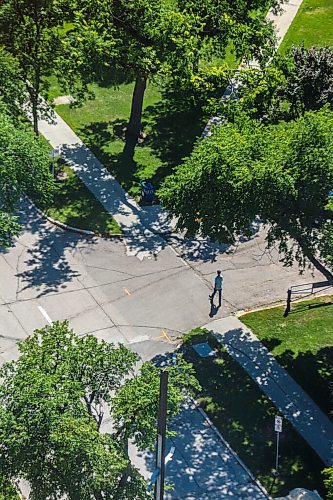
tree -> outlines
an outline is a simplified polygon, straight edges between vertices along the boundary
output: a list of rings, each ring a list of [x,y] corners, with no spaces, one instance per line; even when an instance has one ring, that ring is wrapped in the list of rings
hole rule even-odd
[[[0,111],[5,112],[13,118],[19,119],[22,112],[22,106],[25,100],[24,91],[24,85],[20,76],[20,68],[16,59],[2,47],[0,47]]]
[[[57,72],[57,64],[62,55],[63,47],[61,40],[62,36],[60,29],[66,21],[71,20],[74,3],[70,0],[41,0],[37,1],[25,0],[3,0],[0,9],[0,42],[19,62],[20,70],[18,74],[24,83],[29,96],[32,110],[34,131],[38,135],[38,112],[47,113],[48,109],[40,98],[40,92],[49,88],[48,76]]]
[[[308,261],[329,279],[332,279],[332,263],[327,257],[329,252],[323,251],[322,238],[328,227],[332,228],[332,210],[328,203],[328,193],[332,190],[333,182],[332,135],[333,115],[328,109],[317,112],[309,112],[296,121],[266,126],[243,115],[239,116],[234,123],[228,123],[215,129],[213,135],[199,143],[191,155],[177,170],[175,174],[166,179],[159,193],[161,200],[170,213],[178,218],[178,227],[192,235],[198,233],[225,242],[233,243],[240,234],[249,235],[251,222],[258,215],[268,227],[267,244],[269,248],[277,244],[286,265],[290,265],[295,258],[302,268]]]
[[[323,470],[323,472],[324,478],[325,476],[324,483],[325,485],[327,490],[326,495],[327,500],[332,500],[333,498],[333,467],[330,467]]]
[[[333,49],[328,47],[314,48],[295,47],[284,56],[279,55],[265,68],[252,68],[240,71],[238,77],[237,100],[230,100],[219,106],[218,112],[232,120],[240,110],[251,116],[269,123],[276,123],[282,119],[289,121],[303,115],[306,111],[319,109],[328,104],[332,110],[333,100]]]
[[[21,195],[25,193],[33,198],[42,209],[47,206],[52,196],[54,189],[54,182],[50,170],[49,149],[41,139],[36,139],[27,124],[13,123],[7,115],[0,112],[0,246],[9,246],[13,237],[19,233],[20,227],[17,221],[17,217],[13,215]]]
[[[296,117],[302,115],[306,111],[319,109],[329,102],[331,108],[333,104],[333,49],[329,47],[323,47],[319,48],[313,47],[309,49],[302,47],[294,47],[292,51],[292,64],[288,66],[287,78],[284,95],[290,106],[290,112],[292,117]]]
[[[274,44],[273,27],[264,19],[266,10],[272,3],[266,0],[257,0],[250,2],[222,0],[178,0],[171,2],[167,0],[119,0],[96,2],[85,0],[81,5],[81,15],[77,17],[78,24],[73,32],[68,38],[68,51],[72,53],[72,47],[77,53],[79,45],[77,33],[81,32],[80,38],[83,53],[89,54],[96,53],[96,58],[90,58],[93,62],[93,68],[89,72],[86,65],[87,57],[79,57],[81,70],[85,78],[89,78],[89,73],[94,77],[101,72],[96,67],[95,61],[112,73],[118,68],[123,70],[131,80],[135,80],[129,121],[126,131],[127,147],[132,154],[141,131],[141,124],[144,95],[148,80],[156,80],[162,85],[171,80],[177,88],[202,71],[199,64],[203,61],[211,61],[215,56],[223,58],[228,44],[232,43],[238,57],[248,57],[257,56],[260,60],[265,59],[272,53]],[[281,1],[275,0],[273,3],[276,9]],[[101,39],[99,43],[96,38],[97,33]],[[69,56],[68,65],[73,60]]]
[[[16,488],[12,482],[5,477],[1,476],[0,477],[0,500],[20,500],[17,489]]]
[[[1,372],[2,384],[0,388],[0,435],[2,445],[0,449],[0,472],[11,478],[23,477],[28,480],[32,489],[32,497],[39,500],[66,496],[71,499],[139,499],[147,498],[145,481],[131,464],[127,452],[127,442],[130,437],[142,449],[153,444],[156,436],[158,393],[159,370],[148,363],[144,363],[138,375],[134,376],[134,369],[139,357],[125,347],[106,343],[91,335],[78,338],[66,323],[55,322],[50,326],[35,331],[33,335],[19,344],[20,356],[17,361],[5,364]],[[197,385],[190,366],[181,362],[177,368],[170,368],[170,397],[168,413],[171,417],[177,413],[184,398],[184,391]],[[107,406],[112,416],[107,432],[101,434],[100,429]]]

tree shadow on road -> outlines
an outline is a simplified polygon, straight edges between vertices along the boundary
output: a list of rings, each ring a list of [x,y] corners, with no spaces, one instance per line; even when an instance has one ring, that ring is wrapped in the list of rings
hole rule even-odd
[[[20,220],[27,232],[37,236],[37,239],[33,238],[33,242],[27,244],[23,236],[17,243],[22,246],[22,256],[24,256],[18,266],[17,276],[21,285],[18,289],[18,294],[21,294],[33,286],[37,291],[37,297],[66,288],[80,276],[79,272],[71,267],[66,257],[66,252],[71,250],[83,242],[86,244],[94,244],[94,239],[83,237],[74,233],[66,232],[53,226],[37,214],[35,207],[26,201],[23,201],[20,213]],[[29,234],[27,242],[32,239]],[[24,270],[20,271],[23,265]]]

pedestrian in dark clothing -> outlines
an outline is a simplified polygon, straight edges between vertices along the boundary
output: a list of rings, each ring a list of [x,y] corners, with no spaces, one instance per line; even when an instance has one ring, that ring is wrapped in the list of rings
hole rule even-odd
[[[219,296],[219,307],[221,306],[222,300],[222,293],[223,281],[223,277],[220,270],[218,270],[215,279],[214,284],[214,288],[213,292],[209,297],[210,301],[213,302],[216,292],[218,292]]]

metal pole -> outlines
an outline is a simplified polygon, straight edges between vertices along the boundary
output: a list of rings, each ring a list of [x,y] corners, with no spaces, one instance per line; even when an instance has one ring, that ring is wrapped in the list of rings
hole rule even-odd
[[[286,308],[284,313],[284,317],[287,317],[291,309],[291,298],[292,292],[291,288],[288,288],[287,295],[287,303]]]
[[[279,432],[277,432],[276,450],[276,456],[275,473],[277,477],[279,473],[279,471],[278,473],[279,461]]]
[[[156,463],[156,467],[160,472],[156,482],[155,489],[155,500],[163,500],[164,496],[164,486],[165,464],[164,458],[165,456],[166,432],[167,403],[168,371],[161,370],[160,375],[160,382],[159,405],[158,421],[157,432],[157,444]]]

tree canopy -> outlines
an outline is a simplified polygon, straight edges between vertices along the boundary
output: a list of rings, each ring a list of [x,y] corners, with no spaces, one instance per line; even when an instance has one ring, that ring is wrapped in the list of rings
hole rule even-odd
[[[137,355],[121,345],[114,346],[89,335],[80,338],[64,323],[55,322],[50,326],[35,331],[33,335],[19,344],[20,358],[3,366],[1,371],[0,402],[0,473],[9,478],[26,478],[32,489],[31,498],[39,499],[58,498],[65,494],[72,499],[147,499],[146,484],[138,471],[131,465],[127,451],[127,442],[130,437],[141,450],[153,447],[155,441],[158,401],[159,370],[149,363],[144,363],[138,375],[134,376],[134,368],[139,359]],[[169,392],[168,413],[169,417],[178,413],[187,391],[198,385],[193,375],[192,368],[181,360],[177,366],[169,368]],[[111,412],[111,421],[105,433],[100,431],[105,412]]]
[[[237,77],[238,81],[237,98],[223,103],[221,108],[221,103],[216,104],[216,110],[231,119],[241,110],[250,116],[264,121],[268,123],[276,123],[282,119],[288,121],[296,118],[311,110],[318,110],[328,104],[332,110],[333,102],[333,49],[329,47],[311,48],[307,49],[303,47],[295,47],[285,55],[277,55],[269,65],[263,68],[252,68],[239,71]]]
[[[49,88],[49,76],[57,72],[57,67],[63,54],[62,36],[64,23],[72,18],[75,2],[71,0],[41,0],[35,3],[28,0],[2,0],[0,8],[0,43],[15,57],[19,64],[20,70],[18,74],[24,84],[30,99],[33,117],[34,131],[38,134],[38,121],[39,111],[48,114],[48,109],[40,98],[40,92]],[[64,80],[67,74],[62,74]]]
[[[257,215],[268,227],[267,243],[269,248],[277,244],[286,264],[291,264],[295,258],[302,267],[309,261],[327,277],[332,278],[332,273],[319,262],[318,256],[330,267],[329,252],[327,244],[333,215],[329,201],[329,194],[333,185],[333,160],[332,156],[333,138],[333,115],[327,108],[317,112],[309,112],[295,121],[267,126],[242,114],[232,123],[227,123],[215,129],[212,136],[205,139],[195,147],[192,155],[176,170],[175,174],[167,178],[159,192],[161,200],[170,213],[178,218],[178,226],[191,235],[198,233],[220,241],[233,243],[240,234],[249,235],[251,223]]]
[[[202,73],[207,61],[224,57],[228,46],[232,45],[238,57],[249,58],[255,56],[260,60],[267,59],[272,52],[275,40],[273,26],[265,20],[265,13],[272,2],[267,0],[257,0],[250,2],[222,0],[203,0],[199,1],[185,0],[119,0],[95,2],[84,0],[80,5],[80,13],[76,16],[75,27],[67,36],[68,68],[75,68],[87,82],[110,75],[110,81],[118,82],[119,70],[131,81],[135,80],[130,117],[126,133],[127,139],[131,142],[136,142],[141,130],[141,118],[144,95],[148,79],[157,81],[162,86],[171,81],[177,88],[198,74],[203,83]],[[281,1],[274,0],[273,5],[277,8]]]
[[[50,166],[49,149],[43,140],[35,138],[28,125],[24,124],[13,123],[7,114],[0,112],[0,246],[10,246],[13,236],[19,233],[20,227],[14,214],[21,195],[25,193],[37,201],[42,208],[47,205],[54,190],[54,181],[50,172]]]

